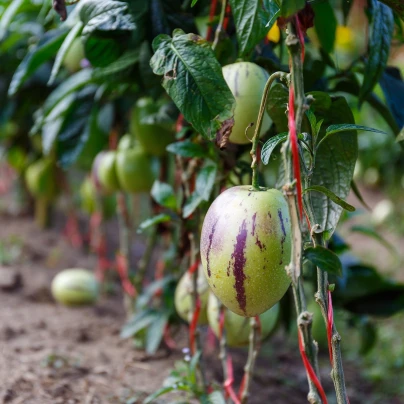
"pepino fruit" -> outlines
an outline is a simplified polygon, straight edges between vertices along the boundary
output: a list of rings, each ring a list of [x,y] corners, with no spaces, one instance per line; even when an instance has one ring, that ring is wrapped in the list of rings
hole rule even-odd
[[[85,57],[83,44],[80,37],[74,40],[71,45],[65,56],[63,61],[63,65],[67,68],[68,71],[72,73],[76,72],[81,69],[81,62]]]
[[[215,200],[209,209],[204,220],[201,237],[201,259],[208,282],[214,294],[222,301],[225,306],[237,314],[248,317],[258,315],[266,311],[276,304],[285,293],[289,286],[290,280],[285,270],[285,266],[289,263],[291,252],[291,232],[289,215],[286,200],[280,191],[273,189],[262,191],[253,191],[250,186],[236,186],[225,191]]]
[[[98,283],[93,273],[87,270],[73,268],[75,269],[66,269],[57,274],[53,280],[51,288],[52,294],[55,300],[62,304],[69,306],[75,306],[92,304],[97,300],[98,294]]]
[[[99,189],[105,193],[111,193],[119,190],[120,186],[118,180],[115,164],[116,164],[117,154],[115,151],[101,151],[96,157],[93,163],[92,169],[92,173],[95,183]]]
[[[54,199],[57,196],[58,190],[56,175],[56,168],[53,161],[47,158],[43,158],[38,160],[27,167],[25,174],[26,185],[29,191],[35,198],[50,201]]]
[[[243,316],[240,316],[229,310],[225,309],[224,318],[224,327],[226,334],[226,341],[228,346],[233,347],[243,346],[249,344],[250,326],[250,319]],[[280,314],[280,307],[278,303],[270,309],[266,311],[259,316],[261,329],[261,340],[265,339],[275,330]],[[220,305],[218,299],[210,292],[207,307],[207,313],[209,324],[216,336],[219,337],[219,313]]]
[[[179,281],[175,293],[175,307],[178,314],[185,322],[191,322],[193,314],[193,275],[188,272],[186,272]],[[197,289],[201,304],[201,309],[198,320],[198,324],[207,324],[207,305],[209,293],[209,286],[203,273],[203,269],[199,266],[198,270]]]
[[[246,144],[250,142],[245,133],[246,128],[252,123],[256,123],[260,107],[263,91],[269,76],[265,70],[256,64],[248,62],[241,62],[228,65],[223,67],[223,75],[225,80],[236,100],[236,106],[234,114],[234,119],[235,123],[229,139],[231,143],[242,144]],[[265,112],[263,118],[260,135],[264,134],[269,128],[271,124],[270,116]],[[250,138],[253,136],[253,129],[251,129]]]

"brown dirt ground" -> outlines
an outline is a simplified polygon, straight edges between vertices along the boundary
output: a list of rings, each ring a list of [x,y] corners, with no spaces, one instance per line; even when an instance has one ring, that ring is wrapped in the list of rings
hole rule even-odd
[[[145,396],[160,387],[172,368],[175,361],[182,358],[181,348],[186,344],[185,329],[180,339],[179,348],[170,354],[161,349],[154,358],[146,358],[143,353],[134,349],[131,341],[119,339],[119,331],[125,319],[121,296],[104,296],[95,307],[72,309],[55,304],[49,292],[50,281],[59,270],[69,267],[94,268],[95,260],[91,254],[71,248],[60,235],[60,230],[39,231],[31,218],[2,215],[0,219],[0,243],[19,242],[22,248],[20,256],[13,262],[13,266],[22,274],[23,286],[12,292],[0,292],[0,403],[48,404],[77,403],[89,404],[102,403],[126,403],[129,398],[138,397],[132,403],[142,403]],[[278,332],[262,349],[252,387],[253,394],[250,403],[297,404],[306,403],[307,383],[295,341]],[[372,400],[372,391],[377,387],[363,380],[355,363],[346,360],[345,370],[351,404],[397,404],[404,403],[401,398]],[[330,398],[330,404],[335,402],[327,361],[327,352],[321,354],[322,381]],[[208,357],[208,379],[221,380],[220,366],[215,354]],[[240,380],[246,354],[244,350],[234,352],[236,386]],[[171,398],[162,397],[158,402],[191,402],[171,395]]]

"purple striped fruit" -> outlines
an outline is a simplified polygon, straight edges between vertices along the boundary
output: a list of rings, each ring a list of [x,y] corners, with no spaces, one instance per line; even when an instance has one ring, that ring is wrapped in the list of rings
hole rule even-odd
[[[269,77],[268,73],[261,67],[251,62],[238,62],[223,67],[223,75],[225,80],[236,100],[236,107],[234,113],[234,120],[235,122],[229,139],[231,143],[244,144],[250,143],[250,140],[246,137],[245,132],[246,128],[252,123],[256,123],[260,107],[262,95],[267,81]],[[271,120],[267,112],[264,112],[260,135],[264,134],[270,128]],[[249,132],[249,137],[253,136],[255,126]]]
[[[262,191],[252,191],[250,186],[236,186],[225,191],[215,200],[209,209],[204,220],[201,237],[201,259],[208,282],[213,292],[223,303],[226,307],[237,314],[248,317],[258,315],[266,311],[278,302],[289,287],[290,281],[284,267],[289,264],[291,252],[291,232],[289,215],[286,200],[280,191],[273,189]]]

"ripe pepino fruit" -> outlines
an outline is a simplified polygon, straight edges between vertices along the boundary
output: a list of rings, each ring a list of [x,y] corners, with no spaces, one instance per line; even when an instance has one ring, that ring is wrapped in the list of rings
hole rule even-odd
[[[175,307],[178,314],[183,320],[189,323],[191,322],[193,314],[193,275],[187,271],[180,279],[176,288],[175,295]],[[201,309],[198,320],[198,323],[203,325],[207,323],[207,303],[210,289],[203,272],[203,270],[200,265],[198,269],[197,288],[201,304]]]
[[[250,326],[250,319],[234,313],[232,311],[225,309],[224,320],[224,327],[226,334],[226,341],[228,346],[233,347],[237,347],[247,345],[249,342]],[[280,306],[278,302],[270,309],[266,311],[259,316],[261,327],[261,340],[266,339],[276,328],[280,313]],[[207,312],[209,324],[216,336],[219,337],[219,313],[220,305],[218,300],[211,292],[209,295]]]
[[[225,191],[213,202],[205,217],[202,229],[200,250],[201,254],[201,259],[208,282],[214,294],[222,301],[225,306],[237,314],[248,317],[258,315],[266,311],[278,302],[289,287],[290,281],[284,267],[289,263],[291,252],[291,229],[287,203],[281,192],[275,189],[253,191],[250,186],[236,186]]]
[[[232,130],[229,140],[233,143],[240,144],[246,144],[251,142],[246,136],[245,133],[246,128],[252,123],[256,123],[260,107],[262,95],[267,81],[269,77],[268,73],[261,67],[251,62],[241,62],[223,66],[223,75],[225,80],[236,100],[236,106],[234,114],[234,119],[235,123]],[[265,111],[263,118],[260,135],[264,134],[270,128],[271,120],[269,116]],[[250,138],[253,136],[254,126],[250,133]]]
[[[94,304],[98,297],[98,283],[93,273],[87,270],[75,268],[73,269],[66,269],[57,274],[53,280],[51,288],[52,294],[56,301],[67,306],[74,306]]]

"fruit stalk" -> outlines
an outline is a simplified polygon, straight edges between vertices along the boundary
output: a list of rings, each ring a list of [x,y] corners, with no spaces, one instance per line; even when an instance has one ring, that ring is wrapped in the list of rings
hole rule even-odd
[[[212,49],[215,50],[218,44],[220,39],[220,35],[224,29],[223,28],[223,23],[225,18],[227,5],[227,0],[222,0],[221,11],[219,19],[219,23],[218,24],[215,33],[214,41],[212,45]]]
[[[314,342],[311,334],[312,316],[306,309],[306,303],[301,279],[302,255],[302,249],[303,245],[298,210],[298,204],[296,198],[296,182],[290,169],[290,141],[284,143],[282,149],[283,159],[285,167],[285,175],[289,177],[288,183],[283,187],[288,204],[290,213],[292,229],[292,247],[291,262],[286,268],[292,281],[292,287],[297,315],[298,331],[300,333],[302,346],[302,356],[304,361],[308,360],[307,366],[305,365],[309,387],[308,400],[311,404],[324,402],[319,396],[324,396],[318,377],[319,373],[318,368],[317,353],[318,349]],[[303,65],[301,55],[301,46],[294,23],[290,22],[288,25],[288,34],[286,41],[290,57],[291,69],[291,85],[293,89],[297,106],[296,114],[294,118],[296,134],[300,133],[303,116],[304,112],[307,107],[304,91],[303,80]]]
[[[258,166],[257,151],[259,140],[259,136],[266,107],[268,95],[270,89],[273,83],[276,79],[285,80],[287,75],[283,72],[275,72],[269,77],[265,86],[261,100],[261,103],[256,125],[253,138],[252,139],[252,148],[250,154],[252,158],[252,162],[251,166],[253,174],[252,179],[252,186],[254,190],[259,190],[258,176],[258,172],[257,168]]]
[[[247,362],[244,369],[245,373],[244,378],[244,386],[243,390],[241,394],[241,404],[245,404],[248,402],[249,394],[249,390],[251,382],[253,376],[253,372],[257,355],[260,347],[260,342],[261,336],[260,330],[259,317],[255,316],[250,318],[250,325],[249,348]]]
[[[346,390],[344,372],[342,362],[341,350],[340,345],[341,341],[341,337],[337,330],[334,322],[333,321],[331,338],[328,342],[332,355],[332,367],[331,376],[333,380],[338,404],[350,404]],[[328,280],[328,274],[317,267],[317,278],[318,290],[315,295],[316,301],[319,305],[326,325],[327,326],[329,321],[328,318],[329,304],[328,295],[329,291]],[[312,231],[312,237],[314,246],[319,245],[325,247],[325,243],[321,235]]]

